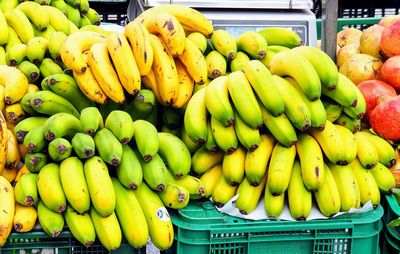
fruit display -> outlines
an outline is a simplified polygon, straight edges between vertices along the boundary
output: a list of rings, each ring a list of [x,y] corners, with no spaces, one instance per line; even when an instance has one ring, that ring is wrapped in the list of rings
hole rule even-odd
[[[4,39],[4,64],[0,66],[0,172],[0,212],[0,229],[0,246],[4,246],[11,231],[30,232],[37,222],[51,238],[68,229],[82,245],[89,247],[97,240],[109,251],[118,249],[124,238],[134,249],[145,246],[149,238],[160,251],[170,248],[174,240],[174,229],[168,210],[184,208],[191,200],[210,199],[220,208],[238,194],[235,206],[243,214],[252,213],[262,199],[267,214],[271,217],[279,217],[287,200],[290,213],[295,220],[305,220],[311,213],[313,198],[322,214],[329,217],[341,211],[345,212],[370,202],[376,207],[380,202],[380,193],[390,193],[397,183],[390,169],[396,161],[396,151],[388,141],[367,129],[361,130],[361,119],[367,114],[382,116],[386,108],[380,104],[372,110],[370,100],[377,104],[374,91],[368,99],[350,77],[346,77],[332,60],[320,49],[303,45],[299,36],[287,28],[272,27],[257,31],[246,31],[235,38],[228,31],[214,29],[210,21],[201,13],[189,7],[178,5],[162,5],[148,9],[126,25],[122,33],[105,31],[96,25],[100,19],[85,1],[53,0],[49,4],[26,1],[11,7],[11,1],[0,1],[5,18],[3,24],[10,37]],[[29,7],[34,6],[49,15],[48,24],[34,14]],[[25,23],[6,19],[9,12],[16,12],[12,19],[26,16]],[[379,93],[390,93],[390,89],[383,85]],[[33,29],[33,34],[25,30],[23,24]],[[378,124],[386,125],[388,121],[380,120]]]

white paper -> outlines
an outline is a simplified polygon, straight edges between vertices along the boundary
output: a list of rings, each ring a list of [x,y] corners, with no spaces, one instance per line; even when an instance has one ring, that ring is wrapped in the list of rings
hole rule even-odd
[[[102,23],[101,22],[100,27],[107,31],[118,32],[123,34],[124,32],[124,28],[125,30],[124,26],[119,25],[110,23]]]
[[[219,212],[236,217],[249,220],[278,220],[295,221],[291,215],[289,209],[287,202],[285,202],[284,208],[281,214],[278,218],[272,218],[267,215],[265,211],[264,204],[264,200],[265,199],[261,198],[255,210],[249,214],[245,215],[239,212],[235,205],[235,201],[239,195],[235,195],[227,204],[220,208],[216,207]],[[315,203],[313,203],[312,211],[306,220],[308,221],[312,220],[321,219],[329,219],[330,217],[327,217],[322,214],[319,209]],[[348,213],[361,213],[373,209],[373,204],[369,201],[363,207],[359,208],[351,208]],[[331,217],[334,217],[344,214],[344,212],[340,212]]]

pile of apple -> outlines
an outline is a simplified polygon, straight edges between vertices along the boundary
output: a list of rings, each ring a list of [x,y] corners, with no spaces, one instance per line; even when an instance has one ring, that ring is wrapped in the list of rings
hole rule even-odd
[[[376,133],[387,139],[395,142],[400,141],[400,95],[397,94],[400,92],[400,15],[384,17],[378,24],[369,27],[362,31],[354,28],[346,28],[337,34],[337,65],[340,73],[344,74],[356,84],[363,94],[367,103],[367,109],[363,122],[370,126]]]

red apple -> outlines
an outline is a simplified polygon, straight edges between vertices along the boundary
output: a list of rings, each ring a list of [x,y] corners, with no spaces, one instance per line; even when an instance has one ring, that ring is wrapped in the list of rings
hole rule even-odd
[[[377,99],[382,96],[385,95],[391,96],[395,96],[397,95],[395,89],[391,86],[385,82],[380,80],[368,80],[362,82],[358,84],[358,87],[363,95],[365,99],[367,107],[366,108],[366,115],[368,118],[370,114],[377,104]]]
[[[395,56],[386,60],[383,65],[381,69],[381,79],[393,86],[395,89],[400,91],[400,56]]]
[[[400,20],[400,15],[394,15],[392,16],[386,16],[382,18],[378,24],[379,25],[386,27],[390,25],[392,23],[397,20]]]
[[[389,57],[396,55],[400,55],[400,46],[399,48],[400,42],[400,20],[394,20],[389,26],[385,27],[382,33],[380,43],[381,49],[386,56]]]
[[[377,133],[383,137],[388,140],[400,140],[400,96],[394,96],[396,97],[391,97],[383,101],[375,107],[370,116],[370,124],[373,130]]]

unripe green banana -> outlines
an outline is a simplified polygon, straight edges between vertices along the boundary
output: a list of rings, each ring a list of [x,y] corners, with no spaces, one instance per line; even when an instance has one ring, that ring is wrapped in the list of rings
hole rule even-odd
[[[192,163],[191,163],[193,171],[200,175],[204,173],[209,169],[218,164],[222,162],[224,154],[222,151],[215,152],[211,152],[207,150],[204,146],[202,146],[193,154],[192,159]]]
[[[160,156],[156,153],[153,158],[153,159],[147,162],[145,162],[141,157],[140,159],[141,167],[143,171],[143,177],[146,182],[148,186],[154,190],[159,191],[161,192],[165,190],[166,186],[169,181],[168,176],[169,172],[165,164]],[[139,152],[136,150],[137,155],[140,156]]]
[[[192,155],[194,153],[199,149],[200,145],[196,143],[190,138],[186,132],[186,131],[183,125],[181,127],[181,133],[180,137],[183,142],[184,142],[186,146],[189,150]],[[208,133],[212,134],[211,130],[211,126],[209,122],[208,126],[209,131]],[[216,147],[216,145],[214,141],[215,146],[213,145],[211,146]]]
[[[258,130],[252,128],[246,124],[236,110],[235,111],[235,122],[234,126],[237,137],[239,141],[247,150],[252,151],[250,152],[255,151],[258,147],[261,141],[261,138]]]
[[[90,135],[82,133],[76,133],[72,139],[71,142],[73,149],[77,156],[81,159],[87,159],[95,155],[95,143],[93,139]]]
[[[67,0],[66,2],[67,4],[66,7],[67,7],[66,10],[67,11],[66,16],[73,24],[79,28],[80,26],[80,19],[81,21],[79,7],[80,3],[78,6],[73,6],[69,4],[68,3],[71,0]]]
[[[184,118],[184,128],[186,133],[190,138],[191,140],[200,145],[203,145],[207,139],[207,110],[205,100],[205,95],[206,91],[205,87],[200,89],[197,93],[193,94],[186,107]]]
[[[41,62],[39,66],[39,70],[40,70],[42,76],[45,78],[54,74],[63,73],[63,71],[59,64],[56,63],[53,59],[49,58],[44,58]]]
[[[38,79],[40,75],[40,71],[38,67],[34,64],[29,61],[25,60],[26,61],[22,61],[18,66],[18,69],[22,71],[30,84],[35,83]]]
[[[179,179],[174,179],[170,173],[168,173],[169,182],[171,182],[180,186],[184,188],[189,192],[191,201],[192,200],[194,200],[203,198],[206,194],[204,185],[199,178],[189,175]]]
[[[39,91],[29,94],[29,103],[32,108],[39,113],[49,115],[54,115],[58,113],[70,114],[75,117],[79,117],[79,113],[73,104],[63,97],[58,95],[51,91]]]
[[[21,177],[14,187],[15,201],[22,205],[27,206],[31,206],[35,205],[38,200],[37,179],[37,174],[31,173],[27,173],[21,176]]]
[[[66,4],[64,0],[53,0],[50,2],[50,6],[54,7],[61,11],[65,16],[66,14]]]
[[[149,161],[155,156],[158,151],[159,147],[159,139],[157,129],[151,123],[140,119],[133,122],[134,138],[137,148],[141,156],[145,162]]]
[[[208,45],[207,39],[204,35],[198,32],[192,32],[186,37],[190,40],[197,45],[202,53],[204,54],[207,48],[207,43]]]
[[[236,206],[241,214],[249,214],[255,210],[259,202],[261,195],[265,188],[267,176],[267,172],[262,179],[262,180],[258,186],[254,186],[245,178],[238,188],[236,193],[240,195],[239,196],[235,202]]]
[[[80,2],[79,9],[81,14],[83,14],[87,13],[90,7],[89,6],[89,0],[80,0]]]
[[[342,105],[338,104],[332,100],[331,99],[323,98],[322,102],[323,102],[325,109],[327,117],[327,120],[331,122],[334,122],[340,117],[342,113],[343,107]]]
[[[341,203],[339,191],[334,178],[329,168],[325,163],[324,167],[324,171],[325,175],[324,180],[318,191],[314,192],[314,195],[321,213],[325,216],[330,217],[334,215],[340,211]]]
[[[30,103],[32,100],[32,98],[37,91],[32,91],[34,92],[27,93],[23,96],[20,102],[22,108],[24,112],[31,116],[35,116],[39,115],[39,113],[33,109],[33,108]]]
[[[175,209],[179,209],[183,208],[188,204],[190,196],[190,194],[187,189],[179,185],[172,183],[168,183],[164,192],[157,192],[158,195],[165,206],[169,208]]]
[[[357,156],[358,160],[366,169],[370,169],[376,166],[379,161],[379,154],[377,150],[370,140],[366,138],[361,134],[358,133],[358,132],[354,134],[357,146]]]
[[[88,187],[85,178],[83,165],[82,161],[75,157],[71,157],[64,160],[60,163],[60,178],[64,193],[68,201],[70,206],[80,214],[87,212],[90,208],[90,197]]]
[[[342,74],[339,73],[339,76],[337,84],[335,89],[333,90],[329,90],[323,86],[322,87],[322,94],[328,97],[336,102],[341,105],[347,107],[347,106],[352,107],[356,107],[357,103],[357,99],[358,97],[356,88],[352,81]]]
[[[115,208],[116,199],[111,179],[108,170],[107,166],[99,156],[93,156],[84,162],[84,173],[93,207],[96,212],[100,215],[98,216],[106,217],[112,215]]]
[[[268,44],[266,40],[259,34],[257,32],[251,31],[246,31],[238,36],[237,40],[236,38],[237,49],[244,52],[248,54],[254,59],[261,59],[265,57],[266,55]]]
[[[35,0],[33,1],[43,6],[46,6],[50,4],[51,2],[51,0]]]
[[[147,223],[142,209],[136,196],[134,191],[125,189],[116,178],[112,178],[113,187],[115,192],[116,198],[116,205],[115,212],[121,225],[122,231],[125,237],[129,244],[135,248],[140,248],[146,245],[149,236]]]
[[[234,152],[230,154],[226,153],[224,156],[222,164],[222,169],[223,175],[228,183],[232,185],[237,186],[241,183],[244,177],[245,173],[245,167],[246,151],[243,147],[239,146]]]
[[[41,61],[44,59],[45,55],[48,50],[49,42],[48,40],[42,37],[34,37],[28,41],[26,51],[26,55],[29,60],[30,61],[36,65],[40,65]]]
[[[91,8],[89,8],[86,14],[84,14],[91,22],[94,25],[100,25],[101,19],[100,15],[97,12],[97,11]]]
[[[80,131],[80,127],[81,127],[79,119],[73,115],[68,113],[58,113],[49,117],[45,124],[44,129],[43,131],[46,139],[50,141],[55,139],[56,138],[67,136],[67,135],[72,136],[76,133]]]
[[[245,53],[241,51],[239,51],[236,53],[236,57],[232,60],[230,62],[230,71],[232,72],[242,70],[244,67],[250,60],[249,56]]]
[[[156,104],[156,99],[154,94],[151,90],[145,89],[141,89],[138,94],[134,97],[132,101],[128,103],[124,109],[127,113],[129,113],[132,118],[133,121],[140,119],[144,119],[148,116],[155,110]]]
[[[86,16],[82,15],[81,14],[80,19],[79,28],[82,28],[86,26],[92,26],[91,22]],[[89,0],[85,0],[87,1]]]
[[[220,176],[215,184],[214,189],[212,194],[212,198],[213,202],[216,206],[220,208],[224,206],[229,200],[235,196],[238,186],[233,186],[228,183],[223,175],[221,173],[221,176]]]
[[[98,107],[90,107],[83,109],[81,112],[80,120],[81,124],[81,131],[93,137],[96,133],[96,132],[101,129],[105,127],[104,126],[103,118],[100,112],[97,108]]]
[[[96,233],[97,237],[103,246],[109,251],[115,250],[119,248],[121,244],[122,238],[122,234],[120,226],[115,212],[112,212],[108,217],[103,217],[92,207],[90,211],[90,216],[94,226]]]
[[[387,167],[389,167],[393,166],[396,162],[396,152],[393,148],[391,144],[389,143],[384,139],[367,131],[363,131],[358,135],[362,135],[364,138],[369,139],[370,143],[371,141],[378,153],[379,161],[381,163]]]
[[[361,130],[361,121],[360,119],[356,119],[349,117],[346,113],[342,112],[342,113],[334,122],[334,123],[345,127],[351,131],[353,133],[355,133]]]
[[[232,154],[237,148],[239,144],[236,134],[234,126],[226,127],[222,123],[215,119],[216,118],[211,117],[211,126],[214,139],[220,149],[228,154]]]
[[[98,131],[94,137],[95,145],[98,152],[100,156],[104,161],[113,166],[118,166],[121,162],[122,153],[123,153],[122,145],[119,141],[111,131],[105,128],[104,128],[99,131]]]
[[[299,47],[302,43],[302,41],[300,37],[296,32],[291,29],[282,27],[267,27],[257,32],[268,42],[268,45],[277,45],[284,46],[290,48]]]
[[[378,164],[373,168],[369,170],[372,174],[379,188],[382,193],[391,193],[392,189],[396,187],[396,182],[394,177],[390,170],[383,164],[379,162],[378,163]]]
[[[80,243],[86,247],[90,247],[94,242],[96,238],[96,234],[95,229],[90,216],[89,213],[79,213],[72,208],[71,206],[67,206],[67,208],[64,214],[65,221],[69,229],[72,234]]]
[[[62,138],[56,138],[50,142],[48,146],[48,153],[51,159],[56,162],[59,162],[67,158],[71,155],[72,151],[72,146],[70,142],[66,139]]]
[[[36,127],[43,125],[47,120],[47,117],[30,117],[22,120],[15,126],[13,132],[18,142],[23,142],[25,137],[27,134],[29,132]]]
[[[293,165],[292,173],[287,193],[288,193],[288,197],[289,209],[292,217],[297,220],[306,220],[310,213],[312,208],[312,194],[306,188],[303,183],[301,172],[301,167],[299,161],[296,159]]]
[[[45,31],[41,31],[39,30],[34,27],[33,26],[34,30],[34,33],[35,37],[42,37],[48,40],[50,40],[51,35],[56,31],[51,25],[48,25]]]
[[[222,76],[226,74],[227,66],[227,62],[224,56],[217,51],[215,50],[214,50],[207,54],[207,55],[205,59],[207,63],[208,76],[210,79],[214,79],[220,76]]]
[[[132,119],[129,114],[124,111],[120,110],[113,110],[107,117],[105,121],[105,128],[109,129],[118,139],[122,144],[126,144],[130,141],[134,134],[134,128]]]
[[[269,187],[268,182],[267,182],[265,187],[264,198],[264,208],[266,212],[266,214],[270,217],[276,218],[280,216],[283,210],[285,201],[285,192],[281,194],[276,196],[272,194]]]
[[[35,173],[39,172],[45,165],[47,165],[48,156],[46,154],[40,153],[29,153],[25,156],[25,160],[24,161],[26,166],[29,170],[30,172]]]
[[[116,172],[117,177],[121,184],[127,188],[135,190],[141,185],[143,178],[143,171],[140,162],[140,160],[132,148],[128,145],[123,145],[123,151],[121,160],[121,164],[117,165]]]
[[[26,51],[27,47],[26,44],[19,43],[11,47],[7,50],[6,51],[5,57],[7,65],[12,66],[17,66],[23,61],[26,59]]]
[[[41,227],[50,237],[56,237],[62,232],[64,225],[64,219],[62,214],[54,212],[47,208],[41,199],[38,203],[37,209],[38,215],[38,220]]]
[[[296,147],[292,146],[288,148],[284,146],[279,143],[276,143],[272,152],[269,163],[268,170],[267,184],[269,188],[269,192],[276,196],[283,194],[288,188],[292,172],[293,164],[295,160],[296,154]]]
[[[216,152],[220,151],[220,149],[217,144],[214,138],[212,131],[211,123],[211,119],[208,119],[207,122],[207,131],[208,131],[207,135],[207,139],[205,144],[204,145],[205,148],[209,151],[213,153]]]
[[[229,60],[233,60],[236,56],[237,48],[235,39],[227,31],[220,29],[217,30],[214,30],[214,31],[211,36],[211,42],[214,49],[224,56]]]
[[[60,175],[60,170],[58,165],[54,163],[49,163],[40,170],[37,181],[38,191],[41,199],[48,209],[54,212],[61,213],[66,209],[66,198],[61,184]]]
[[[343,111],[348,115],[353,118],[362,119],[365,114],[366,110],[366,103],[365,99],[363,95],[358,87],[355,87],[355,89],[357,96],[357,105],[354,107],[348,106],[343,108]]]
[[[23,141],[24,146],[25,146],[28,153],[33,152],[39,152],[43,150],[47,144],[43,134],[43,131],[44,127],[42,126],[37,126],[28,132],[25,137]]]
[[[183,121],[182,116],[178,109],[173,108],[169,107],[163,107],[161,112],[162,116],[163,125],[170,129],[174,130],[178,128],[181,125],[182,119]]]

